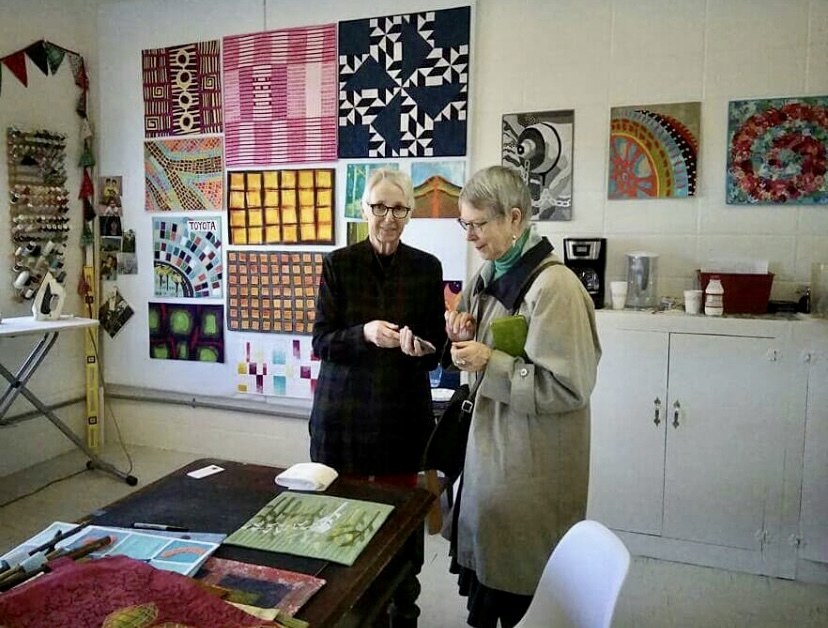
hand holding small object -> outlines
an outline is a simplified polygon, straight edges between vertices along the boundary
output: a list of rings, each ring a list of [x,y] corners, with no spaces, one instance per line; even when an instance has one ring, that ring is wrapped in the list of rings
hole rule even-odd
[[[364,325],[363,329],[363,333],[365,340],[381,348],[395,348],[400,347],[400,334],[398,325],[386,321],[378,320],[374,320]]]
[[[453,342],[472,340],[475,334],[476,324],[473,316],[467,312],[459,312],[455,310],[445,312],[446,330],[449,339]]]
[[[415,357],[420,357],[437,351],[433,344],[415,335],[409,327],[405,325],[400,331],[400,346],[403,353]]]
[[[482,343],[474,341],[462,341],[453,343],[451,349],[452,360],[455,365],[462,370],[473,372],[478,372],[484,370],[491,356],[492,349],[486,345]]]

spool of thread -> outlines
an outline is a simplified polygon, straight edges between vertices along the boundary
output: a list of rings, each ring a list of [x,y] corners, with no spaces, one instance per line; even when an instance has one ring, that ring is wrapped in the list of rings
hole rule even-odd
[[[21,290],[25,287],[30,278],[30,274],[28,270],[22,270],[19,274],[13,283],[13,285],[16,289]]]
[[[42,255],[47,256],[55,247],[55,243],[51,240],[50,240],[43,246]]]

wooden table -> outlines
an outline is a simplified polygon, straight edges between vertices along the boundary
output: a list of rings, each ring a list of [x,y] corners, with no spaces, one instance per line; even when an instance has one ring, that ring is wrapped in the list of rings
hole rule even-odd
[[[418,571],[423,562],[424,521],[434,499],[431,493],[421,488],[409,489],[381,486],[376,484],[338,478],[324,494],[391,504],[396,507],[359,557],[350,567],[326,561],[227,545],[220,546],[214,556],[309,574],[325,579],[327,583],[296,615],[315,628],[368,628],[385,608],[398,583],[413,570]],[[95,513],[94,525],[127,526],[138,521],[180,526],[195,532],[214,532],[230,534],[239,528],[279,493],[285,490],[274,483],[275,476],[283,469],[214,459],[202,459],[188,465]],[[186,473],[211,464],[222,466],[224,471],[199,480],[188,477]]]
[[[0,375],[7,380],[8,386],[0,398],[0,427],[15,422],[4,418],[18,395],[22,395],[84,453],[88,458],[87,465],[89,469],[97,468],[117,476],[131,485],[137,485],[137,478],[119,470],[99,457],[44,403],[26,386],[57,341],[60,334],[65,331],[80,330],[97,327],[99,323],[96,319],[66,316],[53,321],[39,321],[30,316],[1,319],[0,324],[0,339],[21,336],[35,338],[40,337],[33,345],[28,356],[14,373],[0,362]]]

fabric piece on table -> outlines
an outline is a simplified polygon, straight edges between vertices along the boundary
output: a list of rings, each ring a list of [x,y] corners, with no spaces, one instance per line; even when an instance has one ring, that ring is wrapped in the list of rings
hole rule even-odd
[[[22,628],[85,628],[125,626],[140,628],[168,623],[190,628],[232,628],[277,626],[251,616],[209,593],[188,577],[156,569],[142,562],[126,557],[111,557],[80,563],[67,560],[54,571],[22,585],[0,596],[0,625]]]
[[[281,493],[238,530],[225,539],[226,544],[324,559],[351,566],[393,509],[392,505],[320,495],[287,492]]]

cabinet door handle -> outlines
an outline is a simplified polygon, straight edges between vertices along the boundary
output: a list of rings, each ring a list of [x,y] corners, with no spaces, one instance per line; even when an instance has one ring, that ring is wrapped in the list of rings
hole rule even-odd
[[[653,422],[657,427],[661,421],[660,416],[661,404],[661,400],[657,397],[654,401],[654,415]]]
[[[679,401],[675,401],[673,405],[674,413],[673,424],[674,429],[679,427],[679,419],[680,411],[681,407]]]

